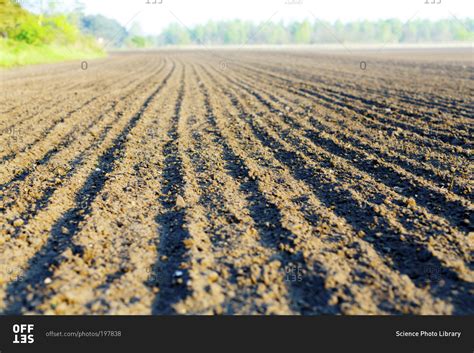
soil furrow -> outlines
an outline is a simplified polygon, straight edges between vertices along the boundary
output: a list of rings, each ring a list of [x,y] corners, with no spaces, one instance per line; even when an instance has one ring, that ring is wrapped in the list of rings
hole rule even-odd
[[[154,267],[157,273],[160,290],[152,306],[152,314],[170,314],[174,313],[173,305],[186,296],[188,292],[185,286],[176,286],[178,278],[184,283],[190,278],[188,272],[184,269],[180,270],[180,266],[185,260],[186,252],[182,242],[189,237],[189,232],[185,226],[185,209],[177,206],[177,199],[183,196],[184,183],[182,159],[179,153],[178,141],[178,127],[183,97],[185,93],[185,67],[183,67],[178,92],[178,97],[176,102],[174,114],[171,120],[169,129],[167,133],[168,140],[163,147],[163,158],[164,167],[162,175],[162,184],[160,202],[164,212],[155,218],[159,228],[158,261]]]
[[[354,147],[347,148],[339,146],[334,140],[327,138],[316,130],[312,130],[306,133],[310,139],[319,146],[324,148],[331,153],[340,157],[346,159],[359,169],[374,175],[378,181],[392,188],[398,188],[398,193],[408,198],[416,194],[416,202],[425,207],[431,212],[440,215],[450,221],[454,227],[456,227],[467,232],[471,228],[464,221],[469,215],[469,205],[461,200],[453,200],[444,192],[435,187],[428,187],[423,185],[423,181],[416,177],[401,171],[387,163],[379,160],[375,165],[372,159],[368,161],[363,150],[358,150]],[[276,108],[274,104],[266,99],[256,91],[233,80],[229,80],[229,82],[236,84],[253,96],[272,113],[276,113],[283,118],[290,128],[304,132],[303,127],[291,117],[291,113],[285,112]],[[407,188],[400,189],[400,186],[406,184],[407,182],[411,185]],[[438,206],[445,203],[449,207],[443,208]]]
[[[112,171],[123,156],[123,150],[128,135],[142,117],[144,112],[166,83],[173,71],[173,69],[153,93],[144,101],[141,108],[129,121],[113,142],[112,146],[101,155],[96,168],[87,178],[84,184],[76,195],[74,207],[65,212],[61,218],[53,225],[47,242],[29,262],[29,267],[23,275],[24,282],[13,282],[7,290],[9,296],[7,300],[8,304],[4,313],[19,313],[26,309],[31,310],[27,303],[41,301],[41,292],[45,285],[45,281],[51,274],[50,266],[58,266],[61,261],[61,255],[68,247],[75,254],[83,252],[82,248],[74,246],[72,239],[79,229],[79,224],[83,221],[90,211],[91,204],[97,196],[107,180],[108,174]],[[33,288],[34,298],[27,298],[27,287]]]
[[[359,203],[350,192],[345,190],[338,191],[333,182],[326,184],[316,173],[299,154],[287,148],[263,129],[255,124],[255,119],[249,119],[250,115],[244,113],[241,117],[248,123],[259,140],[271,150],[279,161],[289,167],[296,178],[310,184],[318,197],[328,207],[335,207],[335,213],[346,219],[357,232],[362,232],[365,237],[376,238],[378,233],[382,234],[392,227],[388,220],[379,216],[374,219],[375,211],[375,205],[382,204],[384,200],[374,199],[371,206],[364,208],[356,208],[352,205]],[[457,273],[443,264],[426,249],[420,252],[417,248],[398,237],[388,237],[373,243],[378,253],[385,258],[391,258],[396,269],[401,272],[406,274],[419,286],[426,286],[428,281],[431,285],[431,290],[433,294],[442,298],[448,297],[456,304],[456,308],[465,307],[469,297],[469,293],[472,288],[471,284],[461,281]],[[444,283],[440,287],[421,273],[423,266],[441,269],[446,281],[450,279],[451,283]],[[233,103],[242,111],[243,107],[237,98],[232,96]],[[327,160],[327,166],[335,167]],[[392,232],[397,235],[398,231],[394,228]],[[367,223],[372,220],[370,229]],[[398,250],[394,255],[391,249]],[[406,261],[407,256],[413,263]]]
[[[359,314],[466,315],[474,313],[473,211],[472,148],[472,64],[465,49],[443,51],[438,49],[375,51],[355,50],[351,55],[342,51],[303,49],[179,50],[170,48],[158,51],[115,52],[105,59],[88,61],[87,71],[76,62],[3,70],[0,121],[0,312],[7,314],[206,315],[277,314],[282,315]]]
[[[343,307],[345,312],[359,312],[360,308],[363,307],[365,308],[361,311],[367,310],[370,306],[375,304],[369,304],[370,302],[365,301],[352,303],[350,304],[343,301],[344,296],[339,293],[334,293],[331,301],[337,302],[341,301],[343,302],[341,306]],[[311,210],[310,213],[306,215],[306,220],[311,222],[314,220],[317,234],[321,232],[321,235],[325,233],[329,230],[334,227],[332,222],[328,225],[320,222],[324,220],[329,216],[323,214],[321,215],[314,215]],[[412,303],[407,305],[407,307],[394,309],[394,307],[390,308],[390,304],[387,309],[387,303],[385,302],[381,307],[381,309],[388,310],[391,312],[398,310],[402,312],[409,311],[413,310],[413,306],[414,307],[420,306],[419,307],[423,308],[423,305],[419,304],[415,305]],[[331,268],[327,270],[327,273],[335,276],[340,273],[344,266],[340,266],[342,267]],[[367,263],[371,263],[378,260],[376,255],[370,252],[361,256],[368,257]],[[397,283],[402,287],[405,285],[403,280],[392,278],[389,283]],[[301,229],[301,221],[297,221],[293,220],[292,229]],[[333,287],[334,283],[330,278],[326,278],[326,286]],[[357,289],[352,286],[344,287],[344,290],[347,290],[347,292],[357,291]],[[238,135],[237,138],[238,141],[247,141],[248,139],[247,137]],[[297,197],[307,203],[309,202],[308,196],[301,196]],[[262,157],[256,157],[259,164],[263,163]],[[347,278],[347,275],[340,274],[336,276],[338,277],[343,278]],[[368,271],[363,269],[359,268],[360,273],[365,273]],[[362,242],[362,248],[367,251],[366,245]],[[241,125],[238,131],[240,132],[245,130]],[[321,262],[327,267],[327,259]],[[229,94],[227,89],[223,89],[225,94]],[[388,275],[387,273],[384,273],[383,276],[393,276],[393,274]],[[334,205],[330,204],[328,209],[332,209]],[[374,273],[372,273],[368,276],[370,277],[374,276]],[[344,232],[341,230],[337,229],[336,232]],[[225,131],[225,130],[221,125],[221,131]],[[338,250],[331,249],[333,251],[338,252]],[[357,244],[356,249],[361,245]],[[268,183],[268,178],[264,178]],[[285,190],[286,194],[290,190]],[[314,298],[314,296],[309,296],[309,298]],[[441,306],[440,310],[445,310]],[[326,311],[331,309],[326,307]],[[352,237],[351,242],[355,241]],[[237,111],[240,112],[240,109],[237,108]],[[413,299],[415,303],[418,300]],[[312,307],[307,304],[306,303],[307,307]],[[246,148],[248,149],[249,147],[247,144]],[[283,165],[286,164],[282,160]],[[279,180],[279,184],[283,181]],[[344,219],[344,215],[342,215],[342,219]],[[352,264],[351,266],[353,267],[356,265]],[[403,291],[408,289],[404,289],[400,289]],[[314,240],[314,237],[309,239]],[[303,193],[303,195],[309,195],[304,193]],[[338,224],[336,220],[335,224]],[[350,297],[354,298],[354,295]],[[420,309],[425,311],[426,309]],[[411,292],[413,290],[408,290]],[[338,284],[341,286],[341,283]],[[430,309],[429,310],[433,309],[433,307]],[[357,243],[359,243],[358,239]],[[311,293],[311,291],[308,292]]]

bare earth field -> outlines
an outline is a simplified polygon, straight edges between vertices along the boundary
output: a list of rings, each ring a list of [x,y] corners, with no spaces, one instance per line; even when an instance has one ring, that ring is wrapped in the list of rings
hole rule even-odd
[[[0,312],[7,314],[349,314],[474,314],[472,153],[474,124],[472,52],[458,50],[370,52],[349,55],[342,52],[202,50],[198,51],[169,51],[114,54],[107,59],[90,61],[85,71],[78,62],[1,71],[0,126]]]

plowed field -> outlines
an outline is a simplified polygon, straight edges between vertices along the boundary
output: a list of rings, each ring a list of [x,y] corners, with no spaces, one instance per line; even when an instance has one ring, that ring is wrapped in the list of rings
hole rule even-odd
[[[164,51],[118,54],[83,65],[70,63],[1,71],[0,122],[0,310],[4,314],[342,314],[474,314],[472,158],[474,121],[472,53],[456,51],[350,55],[304,51]]]

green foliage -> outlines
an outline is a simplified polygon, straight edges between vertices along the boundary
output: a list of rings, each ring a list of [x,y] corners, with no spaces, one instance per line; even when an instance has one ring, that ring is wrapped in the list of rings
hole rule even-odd
[[[36,16],[27,16],[13,28],[7,31],[8,38],[29,44],[37,45],[45,43],[50,43],[54,38],[54,31],[52,27],[46,26],[42,23],[41,18]]]
[[[168,26],[167,31],[163,34],[164,38],[164,42],[167,44],[178,45],[183,45],[190,44],[192,40],[191,40],[189,32],[184,28],[180,26],[177,24],[170,24],[172,25]],[[192,39],[198,42],[195,38]]]
[[[56,15],[46,16],[30,14],[15,3],[9,0],[0,0],[1,17],[0,18],[0,32],[2,32],[4,37],[17,41],[24,42],[31,45],[36,45],[58,43],[70,44],[76,42],[79,36],[79,30],[72,24],[68,20],[66,16],[62,15]]]
[[[257,24],[243,20],[213,21],[187,28],[174,23],[166,27],[157,37],[145,37],[135,23],[129,31],[116,21],[100,15],[94,16],[84,16],[80,15],[79,22],[81,30],[97,38],[101,38],[111,46],[118,48],[144,48],[171,45],[225,45],[266,44],[276,45],[283,44],[301,44],[360,43],[402,43],[435,42],[466,41],[474,39],[472,32],[474,21],[470,19],[458,20],[453,19],[436,21],[414,20],[406,24],[396,19],[373,21],[358,21],[347,23],[339,21],[332,23],[318,20],[313,22],[307,20],[286,24],[282,22],[275,22]]]
[[[66,16],[62,15],[60,16],[56,16],[49,19],[48,23],[50,27],[55,29],[56,35],[56,40],[65,44],[70,44],[74,43],[78,40],[80,36],[80,32],[78,28],[70,22]]]
[[[123,45],[127,38],[128,34],[126,29],[122,26],[116,20],[110,19],[101,15],[95,15],[85,16],[79,15],[78,22],[80,28],[82,32],[93,36],[99,39],[100,38],[106,43],[110,45],[115,47],[119,47]]]
[[[144,36],[140,27],[137,23],[132,24],[131,28],[128,30],[115,20],[99,15],[91,15],[85,16],[81,14],[78,14],[77,21],[82,32],[92,36],[106,44],[107,47],[124,48],[149,48],[155,46],[156,42],[156,38],[149,36]],[[188,36],[186,32],[181,30],[174,41],[186,41],[180,35]]]
[[[130,39],[130,40],[133,46],[137,48],[145,48],[147,43],[145,38],[140,36],[135,36]]]
[[[310,23],[306,21],[299,23],[295,26],[295,31],[293,35],[294,41],[295,43],[300,44],[308,44],[312,41],[311,40],[312,31]]]
[[[10,0],[0,0],[0,44],[2,50],[0,54],[0,66],[7,66],[56,61],[64,59],[95,57],[104,54],[93,38],[82,35],[76,25],[72,22],[70,17],[62,14],[53,14],[52,7],[49,15],[36,15],[27,11],[15,2]]]
[[[402,43],[435,42],[465,41],[474,39],[473,32],[474,20],[470,19],[460,20],[440,20],[435,22],[424,20],[415,20],[406,24],[396,19],[374,21],[358,21],[345,24],[339,21],[332,24],[324,21],[316,21],[312,23],[308,21],[294,22],[289,24],[279,23],[271,23],[257,24],[237,20],[216,22],[210,21],[205,24],[192,27],[189,30],[176,24],[169,25],[159,36],[156,42],[161,45],[209,44],[220,45],[230,44],[234,45],[251,44],[320,44],[348,42],[357,43]]]
[[[103,57],[103,52],[91,46],[83,46],[79,47],[75,46],[67,46],[51,44],[52,45],[30,45],[24,42],[9,40],[0,38],[0,67],[9,67],[34,64],[58,62],[69,60],[87,59]]]
[[[145,36],[136,35],[134,36],[129,36],[125,42],[125,47],[133,49],[136,48],[140,49],[147,48],[152,48],[155,44],[153,40],[153,37],[147,36],[149,37]]]

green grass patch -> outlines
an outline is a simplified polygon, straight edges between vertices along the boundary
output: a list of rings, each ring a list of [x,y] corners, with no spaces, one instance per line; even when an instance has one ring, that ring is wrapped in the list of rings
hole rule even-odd
[[[18,66],[45,63],[51,63],[72,60],[83,60],[103,57],[106,55],[104,51],[93,46],[83,45],[70,45],[66,46],[62,45],[54,44],[32,45],[22,42],[4,39],[0,39],[0,67],[4,67],[8,68]]]
[[[22,1],[12,0],[0,0],[0,67],[11,67],[44,63],[50,63],[71,60],[83,60],[102,57],[106,55],[93,37],[82,34],[79,29],[73,14],[51,13],[47,15],[31,13],[21,6]]]

